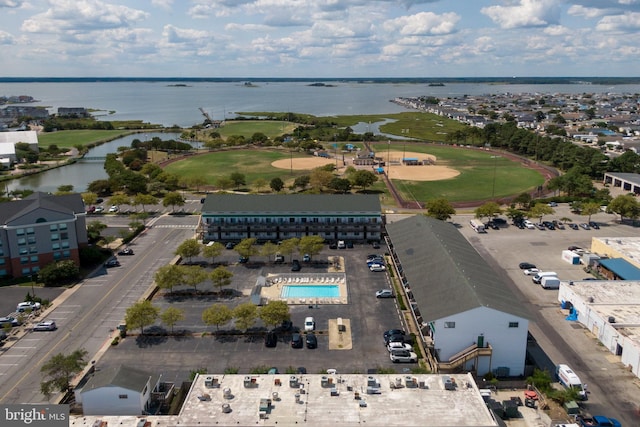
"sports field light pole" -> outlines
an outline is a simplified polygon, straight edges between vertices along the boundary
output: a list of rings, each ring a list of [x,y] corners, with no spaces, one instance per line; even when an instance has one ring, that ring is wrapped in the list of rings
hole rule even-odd
[[[293,153],[291,146],[290,149],[290,174],[293,175],[293,164],[292,151]]]
[[[387,175],[390,180],[390,140],[388,140],[388,151],[387,168]]]
[[[496,180],[497,162],[497,158],[498,156],[494,154],[493,156],[494,160],[494,168],[493,175],[492,194],[492,198],[496,197],[495,196],[495,188]]]

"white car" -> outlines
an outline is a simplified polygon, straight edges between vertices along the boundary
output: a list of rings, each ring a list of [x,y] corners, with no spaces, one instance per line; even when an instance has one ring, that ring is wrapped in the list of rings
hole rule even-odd
[[[22,302],[17,305],[16,312],[20,313],[24,312],[28,310],[35,311],[40,309],[42,305],[38,302]]]
[[[401,350],[397,351],[395,350],[390,353],[390,358],[392,362],[397,363],[403,362],[412,363],[417,363],[417,357],[416,353],[406,350]]]
[[[104,212],[104,207],[102,206],[96,206],[94,212],[95,213],[100,213]]]
[[[304,330],[307,331],[311,331],[315,330],[315,322],[313,317],[306,317],[305,319],[304,326]]]
[[[526,228],[529,229],[534,229],[536,228],[534,223],[529,220],[525,220],[523,223]]]
[[[376,291],[376,298],[392,298],[393,296],[393,292],[389,289],[384,289]]]
[[[408,343],[398,342],[390,342],[387,347],[388,352],[403,350],[411,352],[413,349],[412,345]]]
[[[536,268],[532,268],[530,269],[526,269],[522,272],[526,275],[529,276],[534,276],[541,271],[540,269]]]
[[[382,272],[386,270],[386,268],[384,265],[380,264],[371,264],[369,267],[370,271],[375,272]]]
[[[57,329],[57,327],[54,320],[47,320],[47,321],[43,321],[38,323],[33,327],[33,331],[53,331]]]
[[[113,205],[109,208],[108,212],[113,213],[115,213],[119,211],[119,210],[118,206],[114,205]]]

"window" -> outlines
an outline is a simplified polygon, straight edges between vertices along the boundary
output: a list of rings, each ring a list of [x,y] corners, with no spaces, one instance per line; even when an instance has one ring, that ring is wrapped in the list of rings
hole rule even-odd
[[[22,257],[20,257],[20,263],[23,264],[27,264],[29,259],[27,258],[29,257],[24,256]]]
[[[61,245],[61,246],[64,250],[65,248],[69,248],[69,246],[70,246],[68,241],[63,241]]]
[[[30,268],[26,267],[28,268],[23,268],[22,271],[22,275],[25,276],[30,274],[31,272]]]
[[[293,223],[295,222],[295,218],[291,217],[289,219],[289,223]]]
[[[61,232],[61,239],[66,240],[69,238],[68,235],[68,233],[67,232],[63,232],[62,234]]]
[[[30,258],[30,262],[33,263],[37,263],[38,261],[38,257],[36,254],[35,256],[31,256]]]
[[[444,327],[447,328],[455,328],[455,322],[444,322]]]
[[[119,399],[128,399],[128,395],[126,394],[121,394],[117,397],[119,397]]]
[[[4,252],[2,248],[0,248],[0,256],[4,256]]]
[[[29,236],[27,240],[29,244],[34,244],[36,243],[36,239],[35,236]]]
[[[51,225],[50,226],[50,231],[57,231],[58,229],[58,228],[57,224],[53,224]]]
[[[52,250],[59,250],[60,248],[60,244],[58,243],[53,243],[52,246]]]
[[[29,234],[34,234],[35,232],[33,227],[29,227],[26,229],[26,233]]]
[[[20,255],[24,255],[28,253],[28,250],[25,246],[24,248],[20,248],[19,251]]]
[[[3,258],[0,258],[0,265],[5,265],[5,258],[1,257]]]
[[[55,260],[59,260],[61,257],[61,253],[59,252],[53,252],[53,257]]]
[[[70,258],[70,252],[69,250],[65,250],[62,252],[62,256],[65,258]]]
[[[65,223],[63,224],[59,224],[59,225],[58,229],[61,230],[67,230],[67,224]]]
[[[25,238],[21,238],[17,239],[17,241],[18,245],[23,246],[21,245],[26,245],[27,241]]]
[[[16,235],[21,236],[19,235],[23,235],[25,234],[25,230],[23,229],[17,229],[16,231]]]
[[[29,253],[38,253],[38,250],[36,246],[31,246],[29,249]]]
[[[519,322],[509,322],[509,328],[518,328],[519,326]]]
[[[57,240],[59,240],[59,234],[57,233],[52,233],[51,235],[51,239],[52,241]]]

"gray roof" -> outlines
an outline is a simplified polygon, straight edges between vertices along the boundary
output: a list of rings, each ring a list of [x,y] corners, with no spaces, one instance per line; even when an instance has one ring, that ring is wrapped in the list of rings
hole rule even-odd
[[[0,224],[7,224],[27,213],[36,209],[40,208],[63,213],[72,214],[85,213],[84,203],[81,195],[77,193],[62,195],[53,195],[41,192],[36,192],[23,199],[2,203],[0,211]]]
[[[158,380],[158,377],[139,369],[119,365],[119,366],[104,368],[96,371],[82,389],[82,393],[103,387],[110,387],[114,386],[142,393],[147,382],[151,381],[150,386],[153,390]]]
[[[202,209],[203,214],[208,214],[235,212],[249,213],[253,212],[268,213],[285,213],[294,211],[300,214],[322,212],[366,212],[381,213],[381,207],[378,195],[324,195],[306,194],[284,195],[249,195],[227,194],[208,195]]]
[[[640,185],[640,174],[634,173],[612,172],[607,172],[606,175],[620,179],[631,183],[636,185]]]
[[[480,307],[486,307],[525,318],[530,317],[528,312],[498,275],[461,234],[453,224],[419,215],[386,225],[394,251],[402,265],[403,271],[424,320],[428,322]]]

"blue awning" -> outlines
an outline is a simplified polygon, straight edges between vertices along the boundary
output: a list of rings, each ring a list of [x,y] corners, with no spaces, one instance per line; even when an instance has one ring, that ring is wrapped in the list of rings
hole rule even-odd
[[[627,261],[621,258],[615,258],[611,259],[602,259],[597,262],[601,265],[619,277],[623,280],[640,280],[640,269],[636,267]]]

